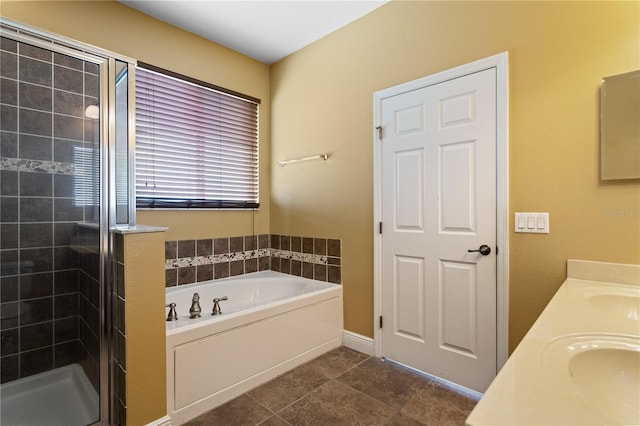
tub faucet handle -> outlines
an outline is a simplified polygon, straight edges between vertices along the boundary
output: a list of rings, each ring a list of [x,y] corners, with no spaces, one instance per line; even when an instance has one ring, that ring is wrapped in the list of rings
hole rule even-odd
[[[214,298],[213,301],[214,305],[213,308],[212,315],[217,315],[222,314],[219,303],[221,301],[228,300],[228,298],[229,297],[225,296],[221,298]]]
[[[191,307],[189,311],[190,315],[190,318],[200,318],[201,316],[201,308],[199,303],[199,299],[200,299],[199,295],[196,291],[193,296],[192,303]]]
[[[166,321],[176,321],[178,318],[176,310],[176,304],[174,303],[170,303],[165,306],[170,308],[169,311]]]

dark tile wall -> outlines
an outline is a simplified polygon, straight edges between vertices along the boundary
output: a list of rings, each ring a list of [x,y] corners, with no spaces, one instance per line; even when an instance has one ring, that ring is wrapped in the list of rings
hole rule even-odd
[[[79,351],[79,361],[82,368],[97,392],[100,391],[99,381],[100,375],[100,297],[100,237],[98,228],[79,224],[77,237],[73,239],[72,249],[77,252],[79,260],[78,278],[79,292],[78,303]]]
[[[111,293],[113,312],[113,318],[111,332],[111,338],[112,346],[111,355],[112,393],[112,417],[116,425],[126,425],[126,342],[125,319],[125,281],[124,273],[125,269],[124,258],[124,236],[121,234],[114,234],[115,281],[116,284]]]
[[[74,185],[83,182],[74,164],[74,148],[83,148],[92,153],[96,139],[93,121],[84,118],[84,106],[97,102],[97,68],[78,60],[40,48],[2,38],[0,42],[0,353],[0,383],[81,361],[83,348],[88,346],[81,338],[88,316],[83,319],[81,308],[90,297],[85,285],[87,278],[80,265],[81,259],[70,241],[79,236],[77,222],[93,219],[94,207],[86,197],[80,205],[74,194]]]
[[[341,240],[337,239],[314,238],[282,235],[271,235],[271,269],[275,271],[331,283],[341,284]]]
[[[194,240],[168,241],[165,244],[165,263],[166,286],[172,286],[228,277],[264,270],[270,270],[270,262],[269,235],[260,235]]]
[[[341,240],[337,239],[313,238],[264,234],[258,235],[218,238],[212,239],[169,241],[165,242],[165,270],[167,287],[223,278],[265,270],[272,270],[298,276],[341,284]]]

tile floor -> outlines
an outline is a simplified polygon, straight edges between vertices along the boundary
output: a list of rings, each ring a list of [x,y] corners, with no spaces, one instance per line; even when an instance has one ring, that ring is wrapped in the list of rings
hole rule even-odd
[[[447,389],[423,376],[401,367],[344,347],[340,347],[242,395],[235,399],[188,422],[188,426],[260,426],[315,425],[323,426],[380,425],[406,426],[423,425],[464,425],[464,421],[474,406],[476,401]]]

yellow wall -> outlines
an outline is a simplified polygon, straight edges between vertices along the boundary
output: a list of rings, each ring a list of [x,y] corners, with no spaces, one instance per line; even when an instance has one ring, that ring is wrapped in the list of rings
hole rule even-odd
[[[127,346],[127,424],[142,425],[163,417],[166,413],[165,342],[164,323],[164,240],[188,239],[268,233],[269,223],[269,165],[270,151],[269,142],[270,112],[269,67],[254,60],[147,16],[114,1],[84,2],[12,2],[1,0],[0,7],[2,17],[73,39],[261,99],[260,114],[260,212],[206,211],[138,212],[138,223],[171,227],[166,233],[125,235]]]
[[[124,285],[125,289],[126,375],[127,425],[145,425],[166,416],[166,366],[165,292],[157,283],[162,283],[164,279],[164,232],[124,234],[123,260],[125,267]]]
[[[138,224],[168,226],[167,240],[205,238],[268,233],[269,223],[270,96],[269,83],[269,67],[257,61],[150,17],[115,1],[8,1],[2,0],[0,4],[0,14],[4,17],[44,30],[99,47],[144,62],[261,99],[259,118],[260,136],[260,208],[259,212],[245,211],[175,211],[169,212],[139,211],[137,217]]]
[[[632,263],[640,263],[640,184],[636,181],[604,183],[599,181],[599,86],[601,77],[640,69],[640,2],[413,2],[394,1],[277,63],[271,69],[273,161],[324,152],[333,154],[329,161],[272,169],[271,232],[276,234],[329,236],[343,239],[343,274],[346,329],[372,337],[373,331],[373,241],[372,204],[373,92],[504,51],[510,54],[510,230],[515,211],[550,211],[550,235],[510,234],[510,348],[514,348],[564,279],[566,258]],[[610,212],[627,212],[625,217],[612,217]]]
[[[168,226],[167,240],[260,233],[332,237],[343,239],[343,273],[346,329],[369,336],[373,335],[372,95],[375,91],[507,50],[510,55],[510,211],[550,211],[551,235],[510,234],[511,253],[510,308],[510,344],[513,349],[565,277],[566,258],[640,263],[640,193],[638,181],[603,183],[598,180],[598,90],[601,77],[639,69],[639,2],[393,2],[269,67],[139,13],[116,2],[3,2],[0,11],[5,17],[101,47],[262,99],[260,122],[261,209],[252,220],[250,212],[138,212],[138,223]],[[269,162],[323,152],[332,152],[331,160],[270,170]]]

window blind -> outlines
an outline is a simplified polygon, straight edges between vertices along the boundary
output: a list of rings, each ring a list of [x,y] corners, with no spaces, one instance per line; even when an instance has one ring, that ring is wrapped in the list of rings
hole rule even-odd
[[[99,206],[99,172],[100,168],[99,151],[92,148],[76,147],[73,147],[74,178],[73,179],[73,203],[75,207],[86,207]]]
[[[139,66],[136,72],[136,202],[138,208],[258,208],[258,103],[252,99],[247,99],[144,67]]]

